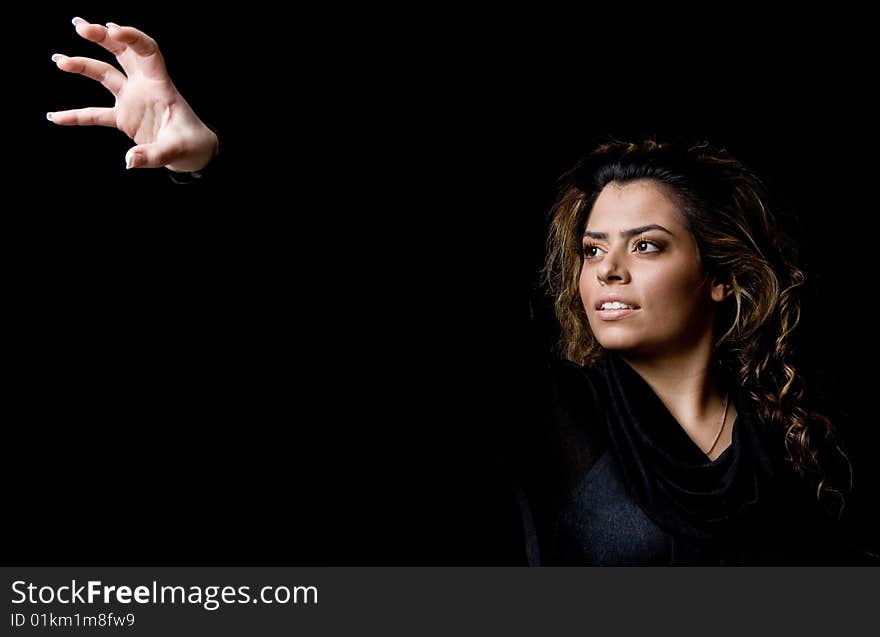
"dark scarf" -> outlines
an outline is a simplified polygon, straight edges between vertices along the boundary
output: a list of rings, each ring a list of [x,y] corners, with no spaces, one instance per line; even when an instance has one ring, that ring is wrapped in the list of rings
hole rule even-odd
[[[705,540],[742,533],[744,525],[778,506],[774,501],[781,468],[770,451],[776,443],[760,425],[753,410],[733,383],[726,383],[737,412],[730,446],[712,462],[688,436],[644,379],[615,352],[608,352],[605,360],[596,367],[603,382],[607,384],[609,405],[604,409],[611,448],[619,462],[628,490],[654,522],[671,533],[682,534],[696,540]]]

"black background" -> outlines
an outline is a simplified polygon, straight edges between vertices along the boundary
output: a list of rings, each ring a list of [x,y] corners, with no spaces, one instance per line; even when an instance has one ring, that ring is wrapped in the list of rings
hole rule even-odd
[[[802,353],[848,440],[857,475],[850,524],[858,536],[873,538],[875,420],[872,405],[875,347],[874,154],[876,143],[865,43],[855,20],[816,15],[776,21],[744,11],[715,15],[538,15],[440,9],[272,9],[252,3],[223,10],[181,6],[135,10],[83,4],[15,13],[13,114],[9,129],[7,233],[11,399],[6,421],[7,561],[34,563],[288,564],[513,562],[521,560],[516,515],[499,462],[500,439],[528,414],[527,381],[533,342],[553,334],[544,308],[530,321],[530,300],[556,177],[605,136],[685,135],[712,140],[755,168],[802,217],[804,256],[810,283],[804,310]],[[72,11],[90,21],[136,26],[159,41],[173,80],[195,111],[221,134],[222,153],[202,184],[173,185],[165,170],[124,170],[124,154],[133,143],[116,129],[62,128],[44,120],[45,111],[112,103],[112,96],[92,80],[63,73],[48,59],[55,52],[113,60],[106,51],[74,34]]]

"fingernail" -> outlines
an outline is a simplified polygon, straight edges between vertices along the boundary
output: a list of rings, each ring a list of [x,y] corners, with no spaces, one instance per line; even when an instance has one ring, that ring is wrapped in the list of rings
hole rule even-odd
[[[106,25],[108,28],[112,27],[117,28],[121,28],[118,24],[111,22],[107,22]]]
[[[136,157],[135,153],[128,153],[126,156],[126,169],[129,169],[133,167],[135,163]]]
[[[65,56],[59,53],[56,53],[51,56],[51,60],[56,63],[61,59],[63,59]]]
[[[87,22],[83,19],[79,17],[74,17],[71,22],[75,26],[76,26],[81,23],[85,23]]]
[[[53,112],[47,112],[46,115],[47,120],[52,121],[53,121]]]

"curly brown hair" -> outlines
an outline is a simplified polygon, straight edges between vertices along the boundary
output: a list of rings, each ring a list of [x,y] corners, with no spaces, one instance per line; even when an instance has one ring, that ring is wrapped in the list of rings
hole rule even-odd
[[[805,382],[795,368],[793,335],[800,321],[801,306],[800,295],[806,277],[797,264],[797,249],[786,230],[762,180],[724,149],[684,140],[658,141],[651,139],[636,144],[613,140],[600,145],[560,178],[559,196],[550,211],[546,258],[540,277],[552,300],[561,331],[558,346],[560,356],[584,366],[596,364],[605,352],[593,334],[579,292],[578,283],[583,261],[581,238],[593,205],[602,189],[611,182],[623,184],[637,180],[655,180],[673,194],[687,226],[694,237],[706,272],[732,284],[733,294],[722,303],[716,325],[715,348],[719,363],[736,379],[763,422],[784,436],[786,458],[798,475],[816,487],[816,497],[825,508],[840,519],[847,494],[852,488],[852,468],[840,445],[837,431],[828,418],[812,410],[806,401]],[[828,468],[836,463],[847,470],[846,486],[837,485]]]

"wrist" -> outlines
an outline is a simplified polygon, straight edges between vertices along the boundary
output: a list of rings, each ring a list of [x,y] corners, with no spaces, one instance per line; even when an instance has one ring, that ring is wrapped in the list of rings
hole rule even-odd
[[[204,125],[204,130],[199,135],[198,141],[194,145],[195,151],[187,154],[184,160],[165,165],[165,168],[174,173],[194,173],[203,171],[208,164],[216,157],[219,152],[219,137],[215,131],[206,125]]]
[[[191,164],[193,168],[182,169],[173,167],[171,164],[165,166],[169,171],[169,177],[172,182],[180,184],[188,184],[197,182],[203,178],[209,166],[215,159],[220,151],[220,147],[219,136],[213,127],[209,125],[205,125],[207,133],[205,137],[205,143],[206,151],[200,154],[206,158],[202,161]]]

